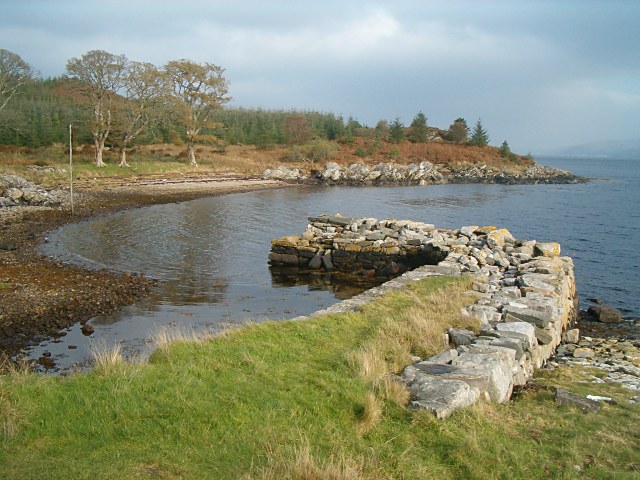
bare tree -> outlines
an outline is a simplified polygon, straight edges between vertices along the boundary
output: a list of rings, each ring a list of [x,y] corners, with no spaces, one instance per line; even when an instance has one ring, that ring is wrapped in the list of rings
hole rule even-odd
[[[144,131],[150,127],[151,123],[159,111],[168,94],[168,85],[166,81],[166,75],[150,63],[130,62],[127,66],[123,81],[124,86],[121,99],[115,103],[118,115],[115,116],[114,135],[114,142],[119,152],[119,167],[128,167],[126,156],[126,148]]]
[[[114,96],[123,85],[128,61],[124,55],[115,55],[102,50],[91,50],[79,58],[73,58],[68,61],[66,66],[69,76],[78,80],[77,89],[90,100],[94,113],[93,137],[96,151],[95,156],[96,166],[102,167],[106,166],[102,159],[105,142],[111,130],[112,124],[112,109]]]
[[[171,88],[171,95],[174,101],[174,111],[177,123],[183,128],[186,136],[188,158],[190,165],[197,166],[195,155],[195,144],[204,128],[212,128],[216,126],[210,119],[210,115],[214,110],[222,108],[223,104],[229,101],[227,80],[223,77],[224,69],[216,65],[208,63],[200,64],[184,59],[169,62],[165,67],[165,71],[168,76]]]
[[[18,55],[9,51],[4,49],[0,49],[0,111],[4,108],[12,97],[17,93],[20,87],[31,80],[33,76],[32,68]]]

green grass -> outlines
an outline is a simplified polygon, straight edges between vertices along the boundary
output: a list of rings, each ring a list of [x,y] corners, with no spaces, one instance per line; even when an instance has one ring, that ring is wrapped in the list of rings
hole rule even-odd
[[[15,371],[0,378],[0,479],[99,479],[164,478],[186,479],[291,478],[307,479],[550,478],[632,478],[639,459],[638,408],[624,403],[629,394],[604,384],[589,385],[589,393],[613,395],[620,403],[604,407],[598,415],[586,415],[576,410],[555,407],[551,393],[545,390],[526,394],[504,406],[482,404],[453,415],[445,421],[438,421],[428,414],[406,410],[377,368],[366,369],[367,361],[395,372],[408,352],[425,354],[438,348],[437,335],[448,325],[471,326],[457,315],[467,285],[456,279],[438,279],[420,282],[406,292],[388,295],[357,313],[334,315],[310,320],[254,324],[200,341],[176,341],[157,350],[147,364],[103,363],[91,373],[55,378]],[[583,374],[564,368],[541,376],[538,383],[583,388]],[[400,323],[419,328],[421,317],[440,325],[421,342],[409,337]],[[574,464],[584,470],[577,474]]]

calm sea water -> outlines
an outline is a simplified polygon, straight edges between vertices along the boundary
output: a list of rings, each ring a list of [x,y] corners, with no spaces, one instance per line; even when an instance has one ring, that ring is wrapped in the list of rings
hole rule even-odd
[[[341,213],[347,216],[412,219],[452,228],[468,225],[494,225],[507,228],[518,238],[561,242],[563,254],[574,258],[578,287],[583,306],[588,298],[599,298],[633,316],[640,316],[640,160],[545,157],[538,161],[593,178],[607,178],[580,185],[452,185],[376,188],[302,187],[237,194],[132,210],[67,227],[53,234],[44,251],[72,262],[89,263],[124,271],[138,271],[161,281],[151,297],[110,316],[92,319],[96,331],[91,340],[83,336],[76,325],[57,343],[45,342],[29,351],[33,358],[49,350],[62,368],[86,360],[90,342],[119,343],[132,355],[149,351],[149,336],[163,325],[201,329],[213,329],[250,320],[289,318],[317,310],[339,300],[321,284],[286,286],[272,277],[266,264],[271,239],[304,231],[308,216],[324,213]],[[349,296],[352,292],[337,288],[337,296]]]

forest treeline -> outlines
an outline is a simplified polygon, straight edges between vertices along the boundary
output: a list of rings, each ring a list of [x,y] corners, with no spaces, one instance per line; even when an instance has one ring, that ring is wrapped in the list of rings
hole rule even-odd
[[[409,126],[405,126],[399,119],[378,121],[374,128],[364,125],[354,118],[347,118],[328,112],[234,108],[222,108],[230,99],[223,68],[207,63],[199,64],[186,60],[171,61],[161,68],[145,63],[131,61],[122,55],[96,50],[68,60],[66,76],[46,79],[35,78],[32,69],[16,54],[0,48],[0,144],[34,148],[68,143],[69,125],[73,125],[75,144],[94,144],[96,148],[96,164],[102,167],[101,150],[106,145],[120,151],[121,166],[126,166],[125,150],[135,145],[161,143],[186,144],[191,163],[195,165],[194,144],[214,145],[223,151],[225,145],[242,144],[265,148],[277,145],[303,145],[313,140],[351,142],[356,137],[373,137],[396,144],[406,140],[416,143],[425,143],[433,140],[480,146],[488,145],[489,137],[479,119],[471,130],[463,118],[457,118],[446,131],[430,126],[424,113],[418,112]],[[500,152],[504,156],[512,155],[505,140]]]
[[[74,128],[74,142],[80,144],[93,144],[91,105],[73,90],[72,82],[65,78],[36,79],[24,86],[20,94],[13,97],[12,101],[0,113],[0,144],[34,148],[50,146],[59,143],[67,143],[70,123]],[[206,131],[217,138],[214,143],[255,145],[262,148],[283,144],[301,144],[313,139],[336,140],[357,135],[364,135],[366,128],[354,119],[344,119],[336,114],[311,111],[249,109],[241,108],[227,108],[213,112],[211,117],[217,125]],[[135,142],[141,144],[162,143],[185,143],[180,127],[172,123],[171,115],[159,114],[153,126],[141,134]],[[203,143],[212,143],[212,139],[208,139]]]

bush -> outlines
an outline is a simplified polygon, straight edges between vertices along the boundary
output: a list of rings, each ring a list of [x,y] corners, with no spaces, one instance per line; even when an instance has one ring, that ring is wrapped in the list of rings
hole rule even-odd
[[[290,148],[282,155],[281,160],[285,162],[301,162],[308,161],[314,163],[334,159],[337,155],[339,149],[337,143],[325,140],[315,140],[303,146],[294,146]]]
[[[306,146],[306,154],[308,159],[313,162],[324,161],[333,159],[337,156],[338,150],[337,144],[333,142],[324,140],[315,140]]]

